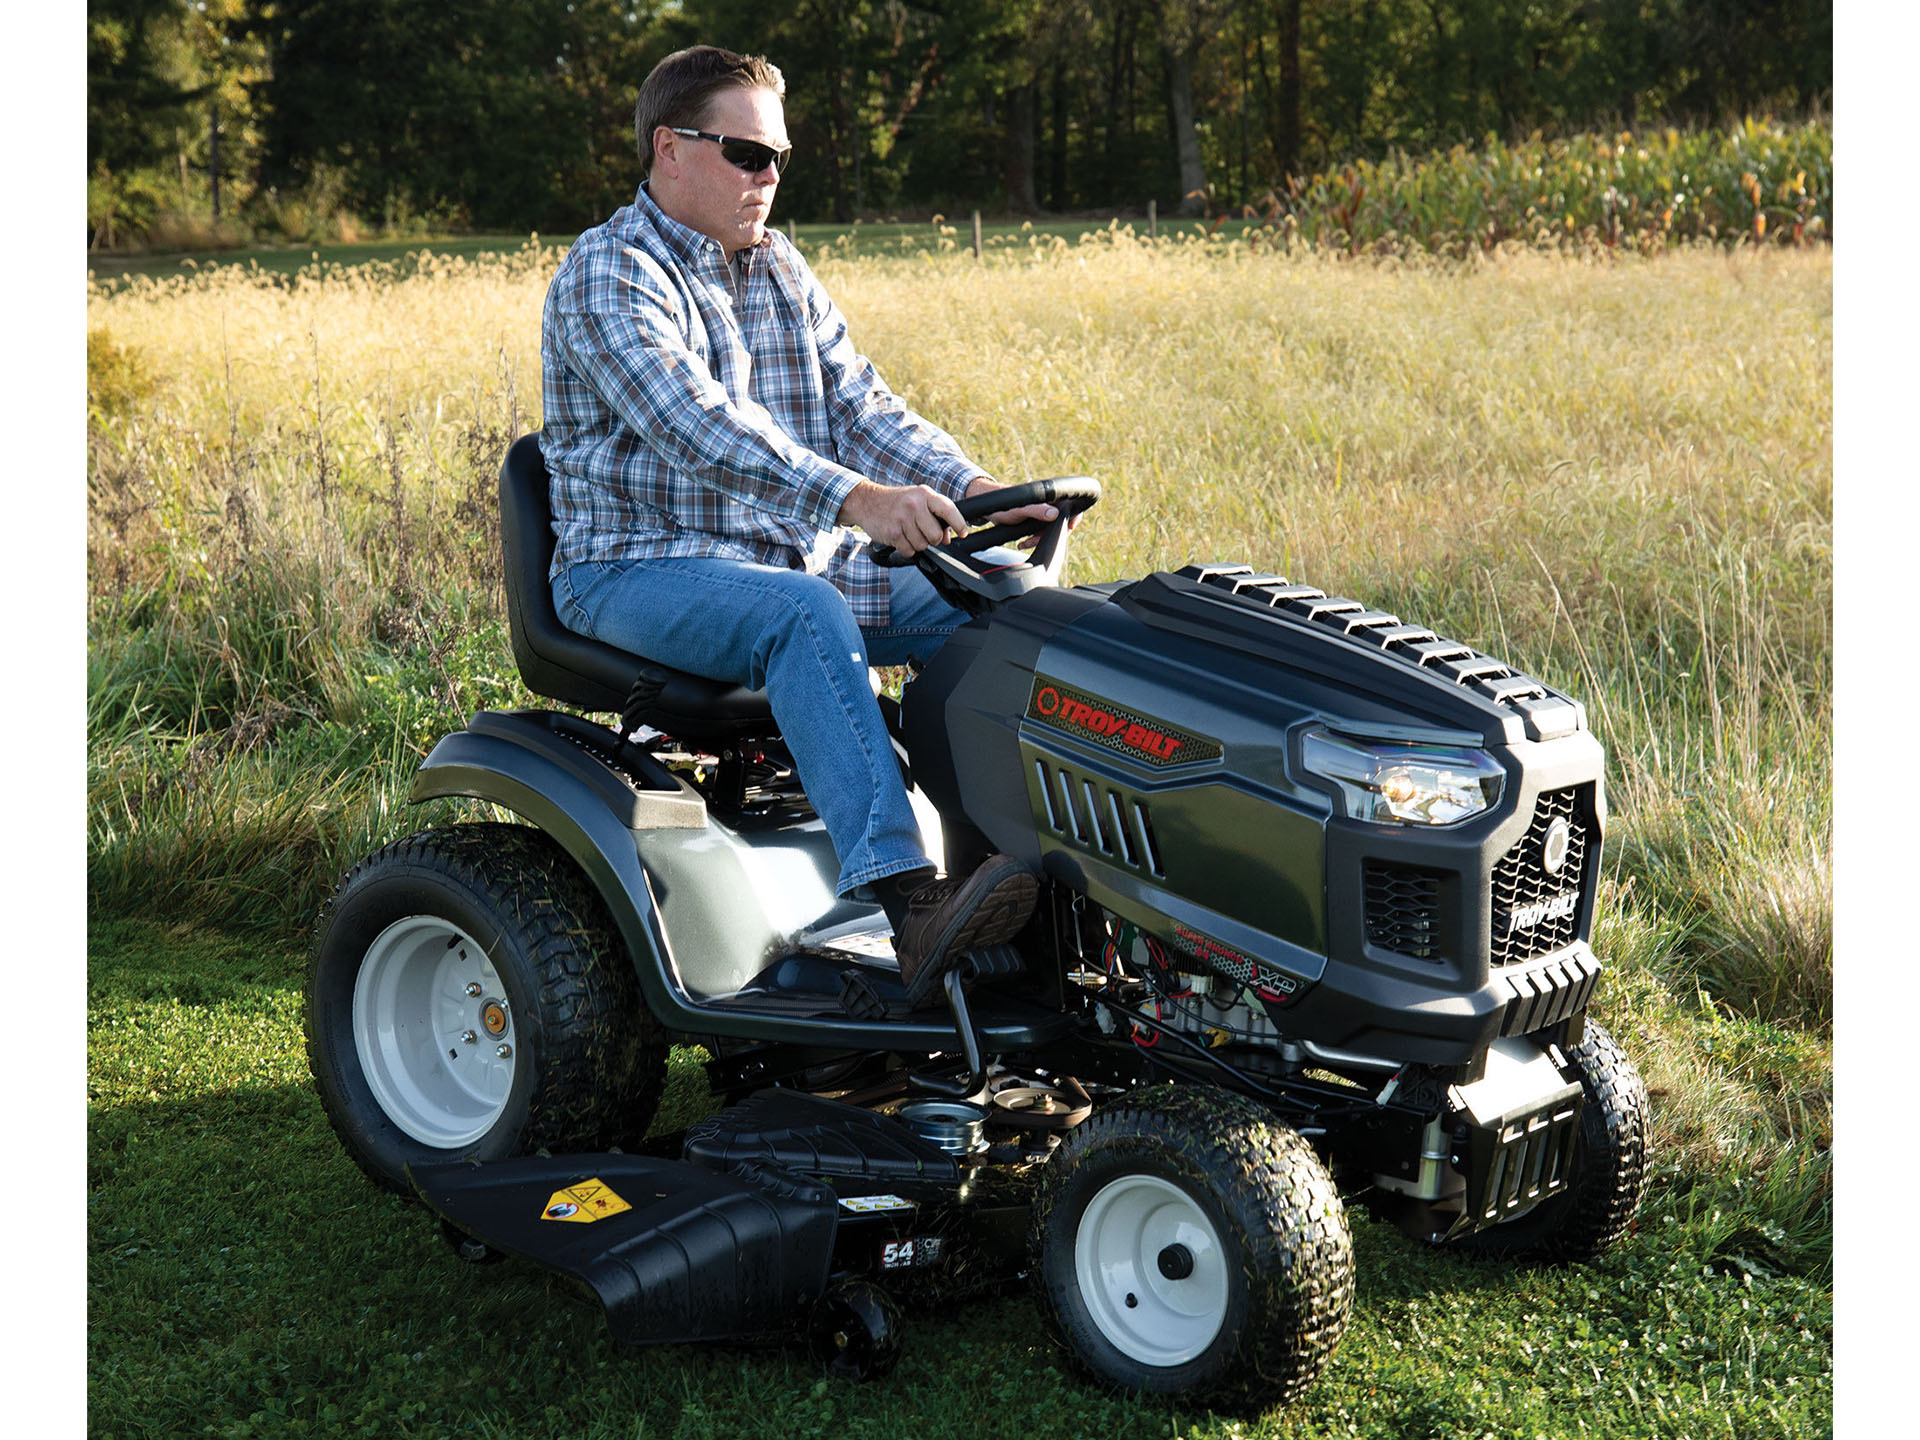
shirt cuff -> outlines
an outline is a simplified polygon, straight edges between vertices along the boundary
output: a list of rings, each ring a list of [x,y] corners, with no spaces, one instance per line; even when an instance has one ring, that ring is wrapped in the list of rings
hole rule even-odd
[[[863,477],[855,472],[803,450],[802,473],[796,477],[801,491],[815,502],[803,518],[822,529],[833,529],[841,526],[840,511]]]

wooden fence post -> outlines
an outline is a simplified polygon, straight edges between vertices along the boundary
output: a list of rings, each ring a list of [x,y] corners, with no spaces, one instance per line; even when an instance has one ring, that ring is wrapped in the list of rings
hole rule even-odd
[[[1157,201],[1150,199],[1148,203],[1148,221],[1149,239],[1157,239]]]
[[[976,209],[972,211],[972,243],[973,253],[976,260],[980,259],[982,254],[982,233],[980,212]]]

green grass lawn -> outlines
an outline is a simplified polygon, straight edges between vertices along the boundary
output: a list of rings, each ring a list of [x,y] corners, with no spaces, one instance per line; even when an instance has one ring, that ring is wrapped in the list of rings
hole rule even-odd
[[[1832,1412],[1832,1296],[1824,1279],[1778,1272],[1729,1240],[1716,1205],[1663,1169],[1636,1232],[1600,1265],[1559,1270],[1481,1263],[1421,1246],[1352,1209],[1358,1280],[1353,1322],[1327,1373],[1295,1407],[1239,1423],[1103,1395],[1071,1377],[1024,1292],[911,1317],[902,1365],[889,1380],[863,1386],[824,1380],[798,1350],[692,1347],[628,1350],[609,1341],[598,1308],[556,1277],[516,1262],[474,1269],[454,1259],[425,1210],[370,1186],[335,1142],[307,1076],[301,1028],[303,956],[289,943],[120,918],[94,921],[88,941],[89,1432],[102,1437],[339,1435],[616,1437],[997,1436],[1568,1436],[1787,1437],[1829,1432]],[[708,1105],[696,1051],[678,1051],[663,1127],[681,1127]]]
[[[189,274],[221,266],[257,267],[270,273],[292,275],[307,267],[354,266],[383,262],[404,262],[397,267],[402,275],[410,269],[410,258],[428,252],[443,256],[473,257],[513,253],[528,243],[529,236],[472,235],[468,236],[358,242],[350,244],[283,245],[165,254],[115,255],[88,255],[88,267],[95,279],[103,282],[143,275],[158,279]],[[544,243],[570,243],[572,236],[541,237]]]

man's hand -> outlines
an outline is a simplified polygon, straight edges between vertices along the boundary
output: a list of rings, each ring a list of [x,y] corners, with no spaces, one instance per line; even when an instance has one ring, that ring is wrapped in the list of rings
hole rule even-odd
[[[994,524],[1013,524],[1028,520],[1052,521],[1058,517],[1058,507],[1047,503],[1040,503],[993,513],[988,518]],[[970,482],[966,495],[968,499],[996,490],[1009,488],[998,482],[982,476]],[[1033,549],[1040,537],[1034,534],[1017,542],[1020,549]],[[1072,528],[1079,519],[1077,514],[1069,518],[1068,529]]]
[[[968,528],[951,500],[926,486],[889,486],[861,480],[843,504],[838,516],[839,523],[858,527],[874,540],[890,546],[902,555],[911,557],[929,546],[942,543],[952,535],[964,535]]]

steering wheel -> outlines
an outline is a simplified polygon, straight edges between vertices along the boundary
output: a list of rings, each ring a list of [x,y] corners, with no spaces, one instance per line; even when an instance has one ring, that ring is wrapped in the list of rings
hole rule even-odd
[[[1028,563],[1048,567],[1071,518],[1097,502],[1102,491],[1098,481],[1086,476],[1061,476],[999,489],[961,500],[955,505],[962,519],[970,525],[998,512],[1036,504],[1054,504],[1060,513],[1052,521],[1036,518],[1011,523],[990,525],[911,557],[900,554],[894,547],[878,542],[870,543],[867,553],[875,563],[890,568],[916,564],[931,550],[939,550],[954,558],[963,558],[1032,535],[1051,532],[1036,546]]]
[[[970,615],[979,616],[1033,589],[1055,584],[1064,556],[1064,542],[1071,518],[1097,501],[1102,489],[1097,481],[1085,476],[1062,476],[1000,489],[958,501],[957,508],[963,520],[970,524],[1005,510],[1043,503],[1056,506],[1058,513],[1052,521],[1036,518],[987,526],[943,544],[928,547],[909,558],[888,545],[873,541],[866,553],[884,567],[918,566],[945,599]],[[997,546],[1032,535],[1041,537],[1030,553],[990,554]]]

